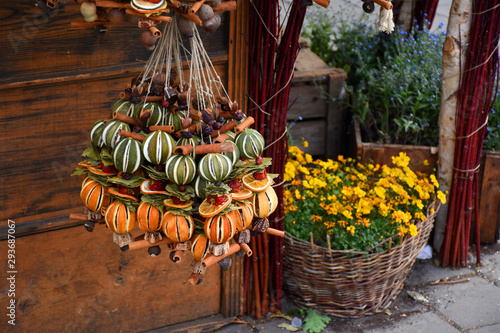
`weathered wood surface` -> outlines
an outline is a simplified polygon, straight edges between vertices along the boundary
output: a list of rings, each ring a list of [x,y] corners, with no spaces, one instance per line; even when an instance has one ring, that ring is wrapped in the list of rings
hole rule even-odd
[[[124,66],[131,63],[137,64],[141,61],[146,61],[151,53],[143,48],[140,43],[140,36],[144,30],[138,28],[136,23],[128,23],[118,26],[107,26],[106,31],[96,28],[72,29],[70,25],[71,20],[80,19],[79,5],[71,0],[61,0],[59,6],[52,11],[43,4],[47,1],[20,0],[4,2],[0,11],[0,46],[2,50],[0,54],[0,78],[0,83],[5,82],[17,81],[20,76],[37,76],[45,74],[52,76],[59,76],[58,71],[65,70],[77,70],[92,69],[96,72],[108,66],[119,65]],[[223,23],[216,33],[210,34],[201,29],[202,37],[210,42],[205,43],[207,50],[211,56],[220,56],[227,55],[227,42],[228,30],[226,21],[228,16],[227,14],[223,16]]]
[[[393,166],[392,161],[392,156],[398,156],[400,152],[406,153],[410,158],[409,166],[412,170],[429,173],[434,173],[437,168],[437,147],[425,146],[398,145],[396,144],[379,144],[362,142],[359,124],[356,120],[354,123],[355,146],[355,155],[361,158],[361,161],[365,163],[372,162],[377,163],[381,165],[385,164],[389,166]]]
[[[481,243],[494,243],[499,239],[500,219],[500,153],[496,152],[487,152],[485,155],[483,170],[483,179],[480,186],[479,224],[480,228],[480,239]]]
[[[191,254],[187,253],[179,264],[173,264],[169,258],[169,250],[163,245],[161,255],[155,258],[150,257],[145,250],[123,252],[112,241],[112,232],[99,224],[91,234],[82,227],[71,228],[16,239],[16,326],[7,325],[5,312],[1,317],[0,324],[3,332],[102,332],[106,331],[119,332],[133,332],[144,331],[219,313],[220,309],[221,277],[219,265],[215,265],[207,270],[202,283],[196,286],[182,284],[190,273]],[[7,253],[7,242],[3,240],[0,244],[0,253]],[[0,290],[8,290],[7,281],[4,277],[0,282]],[[9,271],[5,265],[4,272]],[[8,299],[5,293],[3,300]]]
[[[343,149],[343,112],[336,100],[340,95],[342,86],[346,76],[343,70],[335,68],[331,68],[315,54],[307,48],[302,48],[299,52],[290,89],[289,108],[287,115],[287,121],[296,123],[291,127],[292,143],[300,145],[302,138],[309,143],[309,147],[300,147],[304,152],[325,158],[335,158]]]

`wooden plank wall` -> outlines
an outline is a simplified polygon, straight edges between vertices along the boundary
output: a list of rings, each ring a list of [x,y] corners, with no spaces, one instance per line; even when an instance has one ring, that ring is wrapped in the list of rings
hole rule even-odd
[[[6,292],[1,299],[2,311],[0,326],[2,332],[118,332],[138,332],[216,314],[220,311],[221,276],[219,264],[208,269],[201,284],[194,286],[181,283],[189,277],[192,255],[187,253],[179,264],[173,264],[164,246],[161,256],[153,258],[144,250],[122,252],[112,241],[112,232],[99,224],[94,232],[89,233],[82,227],[59,230],[16,239],[16,262],[15,297],[17,308],[15,326],[7,324],[6,309],[9,299]],[[3,277],[0,282],[0,290],[9,290],[9,282]],[[7,253],[7,241],[2,241],[0,245],[2,255]],[[6,259],[2,271],[9,271]]]

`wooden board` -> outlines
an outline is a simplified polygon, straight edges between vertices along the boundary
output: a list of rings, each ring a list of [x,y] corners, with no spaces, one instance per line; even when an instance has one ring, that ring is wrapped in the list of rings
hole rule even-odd
[[[117,26],[107,26],[106,30],[95,28],[72,29],[70,24],[71,20],[82,20],[78,5],[72,0],[61,0],[59,6],[53,10],[46,9],[45,0],[18,0],[3,3],[0,12],[0,46],[3,51],[0,54],[0,83],[18,81],[19,77],[26,76],[30,77],[59,76],[58,71],[67,70],[105,69],[105,67],[117,65],[122,66],[147,60],[151,53],[143,48],[140,42],[140,37],[144,30],[138,28],[136,23],[127,23]],[[228,26],[227,21],[229,14],[224,14],[221,26],[216,32],[210,34],[201,29],[200,33],[206,42],[205,45],[210,55],[214,57],[227,55]]]
[[[143,250],[122,252],[112,241],[112,232],[106,229],[104,225],[98,225],[93,233],[86,232],[82,226],[16,239],[16,278],[15,282],[16,316],[16,327],[6,324],[5,309],[0,321],[3,332],[99,332],[110,330],[114,332],[138,332],[173,324],[219,313],[220,305],[221,282],[219,265],[212,266],[207,271],[201,284],[196,286],[182,284],[190,273],[191,254],[186,254],[180,264],[173,264],[169,258],[167,248],[162,246],[163,253],[154,259]],[[7,241],[1,241],[0,246],[1,253],[7,254]],[[0,290],[7,290],[7,281],[4,277],[0,282]],[[2,304],[6,304],[8,296],[4,294]]]
[[[392,156],[398,156],[400,152],[406,153],[410,158],[409,166],[412,170],[430,173],[434,173],[437,168],[437,147],[423,146],[400,145],[394,144],[379,144],[362,142],[359,125],[356,120],[354,123],[354,129],[355,155],[360,157],[363,163],[372,162],[392,166]]]
[[[483,168],[483,179],[480,188],[480,202],[479,213],[480,239],[481,243],[496,243],[499,238],[500,220],[500,153],[488,152],[485,156],[485,162]]]
[[[325,151],[326,131],[326,122],[323,120],[314,120],[310,121],[306,121],[297,123],[291,127],[289,132],[292,137],[292,144],[300,147],[302,151],[303,151],[314,156],[323,155]],[[302,138],[308,142],[308,147],[302,147]]]

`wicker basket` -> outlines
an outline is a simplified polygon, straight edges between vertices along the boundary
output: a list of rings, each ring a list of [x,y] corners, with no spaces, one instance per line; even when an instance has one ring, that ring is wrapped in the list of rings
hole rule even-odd
[[[300,306],[315,308],[333,316],[342,317],[357,318],[382,312],[387,308],[398,295],[402,288],[407,275],[414,263],[417,256],[427,243],[433,224],[436,213],[439,208],[439,203],[435,202],[430,206],[436,211],[424,221],[417,223],[418,236],[412,237],[405,237],[401,243],[382,252],[367,255],[366,252],[344,251],[329,250],[299,239],[287,233],[285,234],[284,281],[287,294],[293,302]],[[392,243],[395,236],[386,240],[378,245],[388,242]]]

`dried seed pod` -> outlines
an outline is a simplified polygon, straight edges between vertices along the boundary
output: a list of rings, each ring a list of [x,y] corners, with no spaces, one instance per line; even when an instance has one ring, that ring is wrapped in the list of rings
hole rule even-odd
[[[203,4],[196,13],[203,22],[207,21],[213,18],[214,16],[214,12],[212,8],[208,5],[207,4]]]
[[[219,27],[221,23],[221,16],[216,13],[214,13],[214,17],[211,19],[203,22],[203,27],[206,31],[211,32],[215,32]]]
[[[177,20],[178,29],[185,38],[190,38],[194,36],[194,23],[191,21],[187,19],[182,16],[179,16]]]
[[[150,51],[154,50],[156,43],[157,39],[149,30],[145,30],[141,36],[141,43],[145,49],[146,48],[149,52]]]
[[[114,8],[110,10],[107,16],[109,21],[112,25],[118,25],[123,24],[126,15],[124,9]]]
[[[97,8],[95,2],[83,2],[80,7],[80,11],[86,22],[92,22],[96,20],[98,18],[97,13]]]

